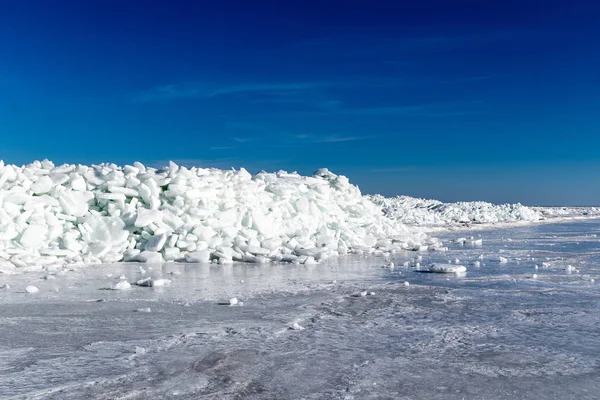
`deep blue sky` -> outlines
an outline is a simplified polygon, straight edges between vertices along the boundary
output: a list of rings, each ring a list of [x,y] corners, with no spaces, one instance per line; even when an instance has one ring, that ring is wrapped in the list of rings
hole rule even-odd
[[[400,1],[218,1],[0,0],[0,158],[18,165],[47,157],[57,163],[140,162],[159,166],[171,159],[179,163],[226,168],[245,166],[249,171],[286,169],[308,174],[322,166],[347,176],[366,193],[401,194],[450,200],[519,201],[528,204],[600,204],[600,8],[591,1],[426,1],[405,3]]]

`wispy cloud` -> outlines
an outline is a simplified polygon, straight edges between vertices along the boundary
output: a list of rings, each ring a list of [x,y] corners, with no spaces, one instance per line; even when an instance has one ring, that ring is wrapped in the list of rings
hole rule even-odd
[[[313,134],[289,134],[287,135],[283,135],[281,141],[290,145],[295,145],[299,143],[307,144],[328,143],[332,144],[374,139],[375,138],[393,137],[398,135],[391,134],[385,135],[335,135],[327,134],[323,135]]]
[[[326,36],[298,42],[296,47],[301,51],[308,51],[312,54],[318,53],[327,56],[344,56],[355,57],[402,54],[420,51],[447,51],[500,40],[506,37],[506,33],[498,32],[474,35],[470,34],[440,33],[440,34],[418,36],[396,35],[358,35],[350,34]]]
[[[313,141],[316,143],[339,143],[357,141],[362,140],[366,140],[374,137],[372,136],[326,136],[322,138],[318,138]]]
[[[238,147],[232,146],[212,146],[208,148],[211,150],[217,151],[220,150],[233,150],[237,148]]]
[[[162,85],[142,92],[135,96],[132,101],[141,103],[166,101],[182,99],[209,99],[222,96],[246,94],[259,94],[274,96],[288,96],[297,93],[312,90],[334,84],[325,82],[305,82],[287,83],[265,83],[233,85],[225,85],[218,87],[208,85],[200,83],[186,83]]]
[[[134,97],[133,101],[141,103],[152,102],[166,101],[180,99],[188,99],[201,97],[205,96],[205,92],[199,85],[183,84],[171,84],[167,85],[158,86],[149,90],[143,91]]]
[[[209,93],[206,97],[214,97],[226,95],[245,93],[266,92],[280,94],[289,94],[294,92],[310,90],[329,85],[332,83],[320,82],[299,82],[297,83],[286,83],[264,84],[249,84],[228,86],[216,89]]]
[[[370,168],[367,170],[371,172],[382,173],[391,173],[408,172],[413,171],[417,168],[416,167],[410,166],[399,166],[395,167],[374,168]]]
[[[249,138],[235,137],[231,137],[231,140],[238,143],[246,143],[257,140],[254,138]]]
[[[162,85],[143,91],[134,96],[132,101],[138,103],[161,102],[186,99],[212,99],[227,96],[238,96],[245,95],[252,96],[252,102],[280,102],[301,103],[324,108],[337,106],[338,100],[327,99],[323,100],[323,94],[332,89],[387,88],[398,87],[407,84],[404,79],[395,78],[363,77],[357,79],[329,80],[306,82],[256,83],[236,84],[228,84],[218,85],[192,82]],[[308,94],[315,95],[312,99]]]
[[[333,109],[327,111],[328,114],[335,115],[346,115],[372,117],[394,117],[411,116],[434,117],[459,116],[478,115],[487,114],[488,110],[484,109],[481,102],[468,102],[464,103],[440,103],[413,105],[395,106],[377,106],[355,107],[341,107]]]

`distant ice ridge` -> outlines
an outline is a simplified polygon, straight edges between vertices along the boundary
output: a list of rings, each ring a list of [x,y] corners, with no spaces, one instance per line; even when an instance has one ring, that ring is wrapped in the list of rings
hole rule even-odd
[[[75,263],[91,263],[125,261],[161,262],[171,260],[229,263],[235,261],[258,262],[279,261],[313,263],[331,256],[364,252],[388,252],[398,249],[422,249],[440,246],[439,241],[408,229],[403,223],[384,216],[380,207],[362,195],[357,187],[350,184],[346,177],[333,174],[326,169],[319,170],[311,177],[286,172],[249,174],[245,169],[231,170],[180,167],[173,163],[162,169],[148,168],[138,162],[121,168],[113,164],[57,166],[46,160],[19,167],[0,162],[0,272],[10,273],[17,267],[32,269]]]
[[[530,207],[540,213],[543,217],[547,218],[568,217],[591,217],[600,216],[600,207]]]
[[[380,195],[367,196],[377,205],[381,206],[384,215],[404,224],[415,226],[446,226],[470,224],[490,224],[508,222],[534,222],[550,218],[565,217],[600,216],[600,207],[530,207],[519,204],[507,204],[497,205],[481,201],[471,202],[444,203],[440,201],[401,196],[387,198]]]
[[[445,203],[435,200],[429,200],[403,196],[388,198],[379,195],[375,195],[370,197],[374,203],[381,206],[385,215],[399,222],[410,225],[431,226],[441,226],[471,223],[491,223],[525,221],[538,221],[544,218],[541,212],[520,204],[510,204],[496,205],[485,202],[469,202]]]

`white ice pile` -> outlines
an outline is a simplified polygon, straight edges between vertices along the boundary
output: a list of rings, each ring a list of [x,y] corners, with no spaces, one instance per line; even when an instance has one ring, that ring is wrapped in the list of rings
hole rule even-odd
[[[287,172],[250,174],[245,169],[231,170],[180,167],[173,163],[162,169],[148,168],[139,163],[122,167],[111,164],[91,165],[56,165],[47,160],[20,167],[0,163],[0,272],[11,272],[17,267],[38,268],[75,263],[91,263],[125,261],[161,262],[167,260],[229,263],[233,261],[266,262],[273,260],[306,263],[313,263],[331,256],[352,253],[435,247],[440,245],[438,241],[423,234],[412,232],[403,223],[384,216],[380,207],[361,194],[358,188],[350,184],[347,178],[322,169],[310,177]]]
[[[545,218],[541,211],[519,204],[510,204],[496,205],[485,202],[468,202],[444,203],[440,201],[415,198],[406,196],[387,198],[379,195],[369,196],[374,203],[382,207],[383,213],[399,222],[410,225],[427,226],[443,226],[474,223],[490,223],[526,221],[538,221]]]

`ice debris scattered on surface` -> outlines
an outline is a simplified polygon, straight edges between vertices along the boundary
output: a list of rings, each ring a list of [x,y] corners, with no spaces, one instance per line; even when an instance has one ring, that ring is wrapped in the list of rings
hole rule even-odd
[[[256,262],[283,261],[301,263],[314,263],[331,256],[378,251],[385,253],[400,249],[427,250],[441,246],[439,241],[407,228],[401,221],[384,216],[380,206],[376,205],[345,177],[336,175],[325,169],[318,170],[312,177],[285,172],[249,174],[245,169],[229,170],[181,167],[173,163],[162,169],[149,168],[139,163],[122,167],[113,164],[56,166],[47,160],[20,167],[0,162],[0,271],[11,274],[16,268],[39,269],[51,265],[107,263],[119,261],[138,261],[152,263],[173,261],[230,263],[234,261]]]

